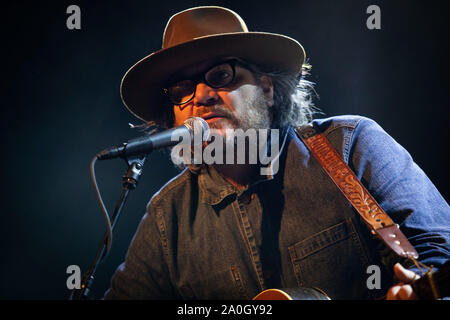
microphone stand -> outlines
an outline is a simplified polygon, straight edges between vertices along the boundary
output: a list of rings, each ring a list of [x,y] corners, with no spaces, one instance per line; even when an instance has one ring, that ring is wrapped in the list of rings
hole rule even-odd
[[[111,230],[113,230],[123,208],[130,191],[135,189],[143,170],[143,166],[146,159],[146,155],[142,156],[136,156],[132,158],[124,158],[128,165],[128,169],[124,177],[122,177],[123,187],[121,195],[113,213],[111,221]],[[89,300],[94,280],[94,275],[99,265],[107,255],[107,233],[105,233],[104,237],[98,249],[97,254],[89,269],[82,278],[80,289],[74,289],[71,294],[69,300]]]

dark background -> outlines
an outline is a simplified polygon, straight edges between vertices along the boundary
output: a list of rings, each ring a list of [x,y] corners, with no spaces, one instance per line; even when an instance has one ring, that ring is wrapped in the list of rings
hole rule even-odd
[[[448,7],[445,1],[302,1],[166,1],[57,1],[19,1],[3,6],[1,21],[2,73],[1,98],[2,170],[0,299],[66,299],[70,292],[66,287],[67,265],[78,264],[84,272],[93,259],[105,229],[104,222],[90,183],[89,162],[98,151],[141,134],[128,128],[128,122],[139,123],[121,104],[119,89],[121,78],[130,66],[143,57],[160,48],[162,33],[166,23],[172,14],[196,5],[220,5],[228,7],[239,13],[252,31],[266,31],[289,35],[302,43],[313,66],[311,80],[316,82],[316,89],[320,97],[315,103],[326,115],[359,114],[375,120],[407,149],[447,200],[450,191],[446,156],[449,117],[448,104]],[[169,161],[169,153],[155,152],[148,159],[138,189],[131,194],[115,231],[112,251],[106,262],[99,269],[94,288],[94,297],[101,297],[115,268],[123,259],[127,248],[152,194],[177,172]],[[97,163],[97,176],[105,202],[111,213],[121,191],[121,178],[127,167],[122,160]],[[67,30],[66,25],[66,7],[75,3],[81,7],[81,30]],[[367,30],[366,25],[366,7],[375,3],[381,7],[381,30]]]

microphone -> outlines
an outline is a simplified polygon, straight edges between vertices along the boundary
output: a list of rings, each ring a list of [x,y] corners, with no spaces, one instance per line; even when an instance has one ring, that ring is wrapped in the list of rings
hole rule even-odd
[[[197,117],[191,117],[184,122],[183,125],[154,134],[132,139],[118,146],[111,147],[100,152],[96,156],[98,160],[104,160],[117,158],[119,157],[124,158],[132,156],[147,154],[153,150],[173,146],[181,142],[182,138],[187,136],[190,137],[190,141],[195,143],[199,142],[202,143],[209,139],[210,131],[209,125],[207,123],[204,119]]]

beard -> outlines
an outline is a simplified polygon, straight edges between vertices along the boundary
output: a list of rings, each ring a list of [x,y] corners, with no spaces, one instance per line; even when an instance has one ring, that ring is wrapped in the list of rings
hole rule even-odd
[[[234,104],[235,112],[233,113],[230,109],[219,106],[215,107],[213,110],[224,114],[226,118],[220,121],[215,122],[210,125],[210,128],[218,130],[225,129],[241,129],[245,131],[249,129],[269,129],[271,124],[271,119],[269,111],[268,102],[262,88],[258,86],[256,86],[239,101]]]

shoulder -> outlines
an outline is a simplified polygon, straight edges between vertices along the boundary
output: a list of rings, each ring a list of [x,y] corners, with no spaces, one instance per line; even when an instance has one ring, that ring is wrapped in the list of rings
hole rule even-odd
[[[373,173],[378,172],[378,176],[382,176],[380,172],[386,172],[387,176],[392,176],[400,170],[404,170],[404,168],[414,166],[412,157],[406,149],[392,137],[375,121],[366,117],[350,115],[313,120],[312,124],[317,132],[323,133],[341,155],[347,164],[349,164],[356,172],[359,178],[365,172],[369,170]]]
[[[155,206],[161,206],[163,202],[167,202],[174,201],[177,194],[181,194],[186,192],[189,188],[191,184],[192,179],[194,178],[192,173],[186,168],[183,171],[171,179],[160,188],[151,198],[146,207]]]
[[[328,135],[336,131],[341,132],[345,129],[349,130],[362,129],[370,127],[380,127],[374,120],[363,116],[357,115],[340,115],[326,118],[315,119],[311,123],[317,131],[322,133]]]
[[[372,119],[358,115],[342,115],[325,118],[315,119],[309,124],[314,127],[315,132],[322,133],[331,143],[344,159],[348,163],[351,151],[357,147],[361,146],[365,149],[365,145],[370,144],[370,140],[376,140],[383,144],[390,138],[382,128]]]

